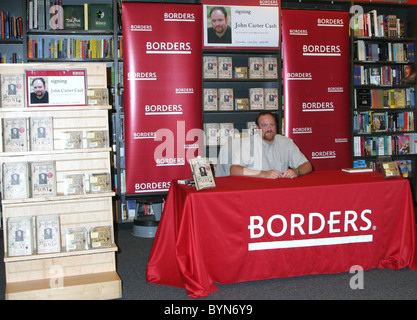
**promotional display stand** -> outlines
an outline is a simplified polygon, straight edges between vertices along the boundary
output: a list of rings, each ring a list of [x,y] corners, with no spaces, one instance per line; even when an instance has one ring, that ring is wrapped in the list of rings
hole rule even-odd
[[[110,106],[105,106],[60,106],[9,108],[0,108],[0,120],[18,117],[22,118],[51,117],[53,121],[53,130],[54,144],[52,149],[36,151],[24,151],[8,152],[1,148],[0,157],[1,164],[50,161],[54,162],[56,167],[56,188],[56,195],[36,197],[22,197],[2,199],[2,209],[3,231],[5,248],[4,257],[6,276],[6,299],[113,299],[122,297],[121,281],[116,271],[115,253],[118,249],[114,242],[113,227],[113,211],[112,198],[115,194],[111,191],[94,193],[90,187],[94,184],[92,173],[110,173],[110,147],[80,147],[73,149],[63,148],[62,142],[68,131],[86,133],[92,130],[100,130],[108,135],[108,113]],[[52,214],[58,217],[58,249],[50,253],[41,253],[37,242],[44,234],[34,227],[25,235],[25,239],[34,244],[33,251],[20,255],[9,253],[10,241],[15,236],[8,223],[17,219],[28,218],[33,222],[41,218],[49,218]],[[107,84],[105,64],[100,63],[84,64],[68,64],[9,64],[0,66],[0,74],[24,74],[26,70],[51,69],[56,70],[85,68],[87,72],[87,88],[106,88]],[[89,232],[97,227],[108,227],[112,244],[108,243],[105,247],[93,246],[93,242],[83,238],[90,245],[79,248],[70,245],[76,236],[68,230],[82,229]],[[84,192],[69,194],[72,189],[66,188],[67,176],[84,175]],[[32,180],[36,177],[32,172]],[[5,182],[2,177],[3,187]],[[90,234],[91,239],[95,238]]]

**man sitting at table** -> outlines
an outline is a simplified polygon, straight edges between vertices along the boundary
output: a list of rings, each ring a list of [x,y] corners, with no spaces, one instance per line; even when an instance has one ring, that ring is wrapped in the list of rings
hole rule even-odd
[[[241,176],[249,176],[273,179],[282,178],[293,178],[310,173],[313,169],[311,164],[293,141],[293,140],[277,133],[277,120],[273,113],[269,111],[261,111],[257,116],[255,123],[259,132],[247,138],[242,138],[238,148],[234,146],[232,152],[232,162],[230,168],[230,175]]]

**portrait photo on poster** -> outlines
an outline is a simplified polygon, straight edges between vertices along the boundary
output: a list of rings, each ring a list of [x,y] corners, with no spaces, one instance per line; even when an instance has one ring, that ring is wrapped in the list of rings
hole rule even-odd
[[[243,48],[279,48],[279,9],[278,5],[272,7],[262,6],[227,6],[208,4],[203,6],[203,27],[204,47],[228,47],[232,48],[236,47]]]
[[[27,93],[26,101],[28,107],[55,106],[86,106],[86,69],[50,70],[25,70],[25,78]]]

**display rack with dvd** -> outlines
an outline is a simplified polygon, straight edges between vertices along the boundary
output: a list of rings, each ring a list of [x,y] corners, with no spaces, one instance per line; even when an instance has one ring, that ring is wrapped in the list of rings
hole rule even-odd
[[[1,164],[11,174],[2,176],[10,180],[7,196],[3,195],[2,206],[5,248],[4,259],[6,270],[6,299],[112,299],[121,297],[121,281],[115,267],[115,254],[117,247],[113,240],[113,206],[112,199],[115,194],[110,187],[110,148],[108,138],[110,105],[86,106],[14,107],[0,109],[0,120],[25,119],[27,131],[26,150],[9,150],[4,148],[5,141],[1,142],[0,156]],[[26,70],[39,68],[56,70],[81,68],[79,63],[49,64],[14,64],[0,65],[0,74],[24,74]],[[107,84],[106,64],[102,63],[89,63],[81,66],[87,70],[87,88],[106,88]],[[60,286],[50,286],[52,267],[60,268],[63,278]],[[66,138],[68,132],[79,133],[80,143],[76,144]],[[41,128],[51,129],[52,144],[49,139],[42,141],[42,137],[48,137]],[[15,178],[23,180],[18,184],[12,184],[12,174],[19,174]],[[87,230],[84,238],[73,230]],[[80,246],[81,241],[85,241],[85,247]],[[82,177],[74,182],[74,176]],[[23,243],[18,243],[24,234]],[[95,241],[91,248],[91,238]]]

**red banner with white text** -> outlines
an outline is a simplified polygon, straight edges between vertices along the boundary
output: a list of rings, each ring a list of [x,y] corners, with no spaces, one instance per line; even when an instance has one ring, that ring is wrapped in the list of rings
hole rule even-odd
[[[294,140],[312,164],[315,170],[333,170],[351,166],[350,126],[349,61],[349,12],[343,12],[292,10],[282,10],[283,59],[284,63],[283,70],[285,105],[285,134]]]
[[[203,145],[202,141],[201,52],[201,25],[202,9],[201,5],[166,4],[156,3],[130,3],[122,2],[124,49],[124,94],[125,130],[126,194],[136,194],[168,191],[172,179],[192,177],[188,159],[197,156]]]

